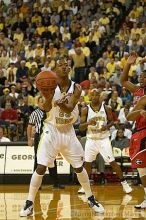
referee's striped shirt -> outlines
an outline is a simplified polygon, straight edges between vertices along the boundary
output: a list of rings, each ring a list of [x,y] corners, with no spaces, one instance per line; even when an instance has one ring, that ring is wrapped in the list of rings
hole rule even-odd
[[[37,109],[32,112],[29,118],[29,124],[34,125],[35,127],[35,129],[36,133],[40,134],[41,132],[42,127],[44,119],[46,118],[46,112],[42,110],[38,107]]]

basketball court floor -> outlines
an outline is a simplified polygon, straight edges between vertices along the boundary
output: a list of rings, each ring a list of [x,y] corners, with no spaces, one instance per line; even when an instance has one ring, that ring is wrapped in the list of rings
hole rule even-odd
[[[105,214],[95,214],[88,206],[84,195],[78,195],[77,191],[80,187],[76,185],[72,186],[68,186],[63,190],[54,189],[50,186],[44,185],[37,195],[34,210],[34,215],[30,217],[19,217],[19,212],[23,205],[27,197],[28,191],[28,185],[0,185],[0,220],[18,220],[22,219],[37,220],[71,220],[69,219],[76,220],[119,220],[123,219],[128,220],[137,219],[141,220],[144,219],[146,220],[146,210],[135,210],[134,205],[142,201],[144,193],[142,187],[138,186],[133,187],[133,192],[127,196],[122,190],[122,186],[115,184],[117,185],[92,186],[93,193],[100,202],[104,205],[105,209]]]

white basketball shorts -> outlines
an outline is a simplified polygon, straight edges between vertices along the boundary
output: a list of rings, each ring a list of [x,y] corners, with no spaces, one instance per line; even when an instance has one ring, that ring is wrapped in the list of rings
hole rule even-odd
[[[61,153],[67,161],[71,164],[73,168],[78,168],[82,166],[84,161],[84,152],[82,147],[76,136],[75,132],[73,128],[66,132],[60,132],[57,128],[52,125],[48,123],[44,123],[43,131],[40,138],[37,155],[37,163],[48,167],[54,167],[54,161],[58,153]]]
[[[115,159],[113,155],[111,144],[109,138],[99,139],[95,139],[97,140],[93,139],[87,138],[85,146],[85,161],[87,162],[91,162],[95,160],[98,153],[100,153],[105,161],[109,163],[115,160]]]

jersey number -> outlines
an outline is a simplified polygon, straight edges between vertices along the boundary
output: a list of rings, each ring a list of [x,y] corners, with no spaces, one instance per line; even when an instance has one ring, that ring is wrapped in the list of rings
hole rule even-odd
[[[67,113],[63,112],[60,108],[59,113],[59,117],[64,117],[69,118],[71,115],[71,113]]]

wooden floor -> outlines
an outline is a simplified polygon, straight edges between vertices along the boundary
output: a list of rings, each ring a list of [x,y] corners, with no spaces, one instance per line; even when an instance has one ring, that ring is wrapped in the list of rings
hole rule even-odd
[[[28,191],[28,185],[0,185],[0,220],[16,220],[20,219],[45,220],[69,220],[71,219],[76,220],[80,219],[81,220],[119,220],[123,219],[127,220],[136,219],[143,220],[141,219],[146,219],[146,210],[138,210],[134,209],[134,205],[142,201],[143,197],[143,190],[140,186],[136,187],[133,187],[133,191],[130,195],[126,195],[122,190],[122,187],[119,185],[97,186],[92,187],[94,194],[99,201],[104,205],[105,209],[105,214],[95,214],[88,206],[85,201],[85,195],[79,196],[77,193],[79,186],[66,186],[65,190],[55,190],[50,186],[43,186],[43,189],[38,193],[35,204],[34,211],[34,216],[26,218],[19,218],[19,212],[21,208],[22,208],[27,197]]]

